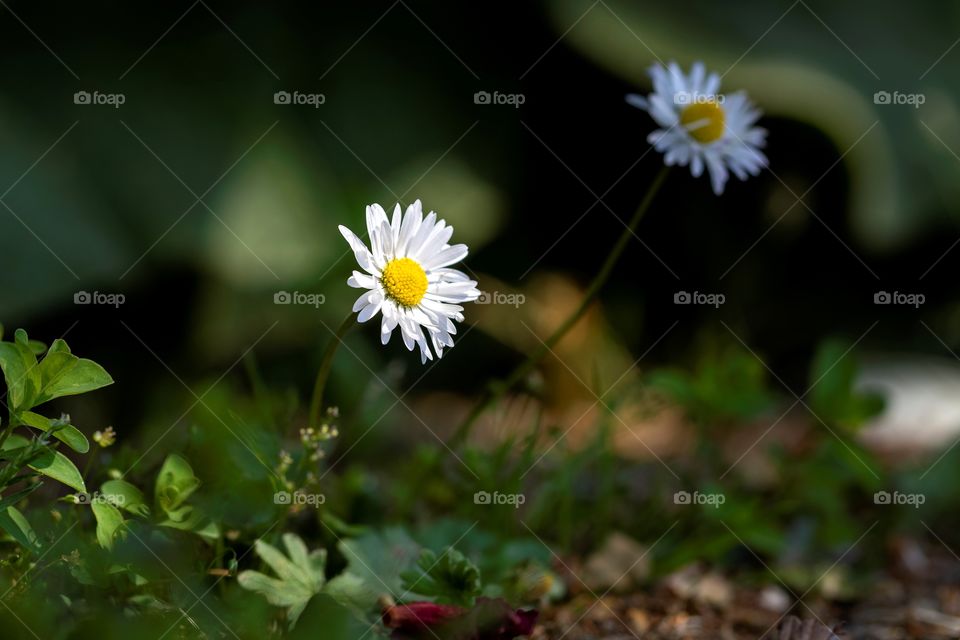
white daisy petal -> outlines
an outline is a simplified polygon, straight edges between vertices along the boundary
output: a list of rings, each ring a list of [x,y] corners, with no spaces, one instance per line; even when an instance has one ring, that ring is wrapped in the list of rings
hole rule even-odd
[[[388,223],[384,220],[381,224],[379,232],[381,244],[381,251],[386,261],[395,259],[394,243],[392,231]]]
[[[344,226],[340,225],[339,230],[350,246],[359,265],[365,270],[374,275],[379,275],[379,271],[374,265],[370,252],[364,244],[354,233]]]
[[[710,175],[712,188],[716,195],[722,194],[726,182],[728,178],[728,172],[723,162],[719,157],[709,153],[705,158]]]
[[[372,237],[375,231],[379,230],[382,223],[388,220],[383,208],[378,204],[371,204],[366,209],[366,218],[368,233]]]
[[[691,174],[695,177],[700,177],[703,171],[704,165],[702,158],[698,153],[692,158],[691,165]]]
[[[435,282],[463,282],[468,281],[476,283],[470,279],[468,275],[456,269],[448,268],[440,268],[438,269],[434,269],[428,272],[428,281],[432,283]]]
[[[354,288],[359,288],[372,289],[376,287],[376,280],[373,276],[355,271],[353,273],[347,281],[348,285]]]
[[[390,224],[392,238],[394,247],[397,247],[399,243],[399,236],[402,223],[402,210],[398,201],[395,206]]]
[[[362,309],[360,311],[357,318],[357,322],[364,323],[370,319],[380,311],[382,304],[382,299],[376,302],[372,302]]]
[[[352,308],[352,312],[358,312],[372,303],[380,295],[375,291],[368,291],[360,296],[355,302]]]
[[[413,204],[408,207],[402,221],[397,249],[397,256],[404,257],[408,255],[408,251],[409,243],[420,227],[423,218],[421,205],[419,199]]]
[[[433,232],[424,242],[416,254],[410,256],[416,259],[422,256],[428,256],[436,253],[446,246],[453,233],[453,227],[445,225],[445,221],[441,221],[435,227]]]
[[[410,323],[409,319],[402,315],[400,315],[398,319],[401,332],[401,336],[405,346],[408,351],[412,351],[416,343],[413,332],[413,328]]]
[[[638,94],[628,94],[626,97],[626,102],[631,105],[640,109],[647,110],[649,105],[649,104],[646,98]]]
[[[399,322],[399,313],[394,305],[389,301],[385,301],[382,307],[381,334],[381,340],[382,344],[386,345]]]
[[[698,61],[693,64],[691,69],[690,80],[690,92],[694,95],[699,95],[703,90],[703,82],[705,74],[705,67],[703,63]]]
[[[448,266],[459,262],[468,255],[468,247],[464,244],[458,244],[446,248],[428,257],[422,261],[423,268],[427,270],[435,268]]]
[[[406,248],[407,255],[412,255],[418,252],[423,243],[433,230],[435,226],[437,217],[435,212],[430,212],[422,221],[416,232],[410,240]]]

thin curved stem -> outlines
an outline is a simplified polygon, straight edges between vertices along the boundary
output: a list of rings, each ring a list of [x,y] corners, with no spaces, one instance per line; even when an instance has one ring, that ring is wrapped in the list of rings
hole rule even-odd
[[[589,285],[583,299],[570,316],[544,341],[542,345],[517,366],[505,380],[490,384],[484,393],[457,429],[451,441],[451,446],[455,447],[466,440],[474,423],[486,410],[529,374],[530,372],[577,323],[590,307],[596,297],[611,275],[612,271],[635,232],[637,227],[663,183],[669,171],[668,167],[663,167],[654,179],[637,209],[605,260],[601,268]]]
[[[317,428],[325,387],[332,367],[334,356],[344,337],[356,325],[356,315],[351,312],[340,325],[333,338],[328,344],[322,357],[314,385],[311,401],[309,416],[309,426]]]

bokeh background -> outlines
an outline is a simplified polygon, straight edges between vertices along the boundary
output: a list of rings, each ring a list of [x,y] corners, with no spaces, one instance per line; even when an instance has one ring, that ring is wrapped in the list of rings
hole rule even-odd
[[[577,448],[605,421],[595,398],[615,385],[618,418],[611,426],[618,455],[648,463],[669,489],[680,488],[656,462],[698,447],[678,402],[647,407],[648,373],[708,369],[722,396],[731,378],[761,379],[789,404],[811,386],[811,362],[824,340],[836,337],[862,357],[858,376],[907,395],[875,430],[872,453],[909,450],[931,465],[958,437],[960,318],[956,288],[960,151],[959,8],[951,3],[715,2],[584,1],[445,3],[410,0],[352,3],[32,3],[7,1],[0,12],[5,81],[0,89],[0,234],[2,322],[46,341],[65,334],[75,352],[97,358],[118,382],[82,406],[89,423],[109,424],[152,465],[187,443],[198,422],[186,416],[199,396],[229,415],[234,396],[262,382],[294,399],[306,399],[321,351],[356,296],[344,283],[353,265],[336,225],[362,228],[365,204],[421,201],[454,225],[458,239],[472,247],[466,265],[485,291],[522,295],[523,304],[473,305],[455,349],[427,368],[396,343],[383,349],[368,326],[352,334],[337,359],[329,395],[343,414],[334,472],[413,458],[419,443],[439,444],[490,378],[504,375],[574,308],[663,161],[645,142],[653,122],[623,101],[626,93],[650,89],[646,70],[657,61],[703,62],[724,75],[725,90],[745,89],[765,112],[770,170],[746,183],[731,182],[721,198],[683,169],[673,171],[592,312],[515,396],[477,427],[480,444],[527,431],[541,418]],[[731,462],[782,414],[747,396],[731,413],[761,423],[728,447]],[[680,290],[724,294],[721,307],[674,305]],[[279,291],[322,294],[322,306],[274,304]],[[882,291],[924,295],[920,307],[874,304]],[[76,104],[74,95],[80,92],[123,95],[123,105]],[[74,303],[83,291],[125,296],[121,306]],[[323,104],[276,104],[274,95],[281,92],[323,95]],[[478,91],[520,96],[522,105],[477,103]],[[878,93],[923,96],[921,105],[888,103]],[[849,432],[836,437],[845,448],[867,446],[868,438]],[[829,454],[815,499],[831,495]],[[826,362],[845,360],[846,345]]]

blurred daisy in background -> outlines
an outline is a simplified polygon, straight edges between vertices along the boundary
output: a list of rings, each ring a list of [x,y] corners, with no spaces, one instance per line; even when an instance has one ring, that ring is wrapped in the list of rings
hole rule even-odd
[[[730,172],[743,181],[750,175],[757,175],[767,164],[767,158],[760,150],[765,144],[766,130],[753,126],[761,114],[742,91],[727,95],[718,93],[721,78],[714,72],[707,75],[703,63],[695,62],[687,76],[674,61],[666,67],[658,64],[650,68],[654,92],[646,97],[629,93],[627,102],[648,112],[661,128],[652,132],[647,139],[658,151],[665,154],[666,165],[690,166],[692,175],[699,178],[705,167],[709,171],[713,190],[718,195],[722,194]]]
[[[433,211],[424,218],[421,203],[418,199],[401,216],[401,207],[397,203],[390,222],[383,208],[378,203],[366,207],[367,228],[370,241],[370,249],[351,231],[341,224],[340,231],[349,244],[362,271],[354,271],[348,282],[351,287],[367,289],[352,306],[359,322],[366,322],[379,312],[381,316],[381,342],[386,345],[397,326],[408,351],[419,345],[422,363],[441,356],[444,348],[453,346],[452,336],[456,334],[455,322],[464,321],[462,303],[476,300],[480,295],[476,282],[460,271],[449,267],[466,257],[468,250],[465,244],[449,245],[453,229]]]

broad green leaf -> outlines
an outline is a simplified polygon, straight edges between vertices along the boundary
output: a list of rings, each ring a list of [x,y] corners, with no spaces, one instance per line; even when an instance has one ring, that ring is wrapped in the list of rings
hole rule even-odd
[[[310,600],[322,590],[325,580],[326,551],[321,549],[310,553],[300,537],[288,532],[282,537],[289,556],[284,555],[281,551],[260,539],[254,544],[257,555],[277,574],[277,579],[256,571],[244,571],[238,575],[238,583],[244,588],[261,594],[273,605],[286,607],[289,624],[291,629]]]
[[[48,448],[40,452],[28,465],[32,469],[64,484],[82,493],[86,493],[86,486],[78,469],[67,457],[55,450]],[[1,447],[7,452],[25,447],[30,445],[30,441],[18,434],[11,434]]]
[[[319,588],[323,586],[325,579],[325,572],[327,553],[325,549],[320,549],[310,552],[301,538],[293,533],[285,533],[282,538],[290,559],[296,566],[304,568],[308,581]]]
[[[186,460],[178,455],[173,454],[167,457],[157,477],[155,488],[155,499],[160,508],[173,519],[179,520],[186,516],[179,516],[178,510],[199,486],[200,482],[194,473],[192,468]]]
[[[38,368],[36,357],[26,344],[26,338],[13,342],[0,342],[0,368],[3,372],[7,386],[11,409],[15,412],[33,407],[39,391],[41,378]],[[17,330],[18,338],[22,330]]]
[[[48,349],[45,343],[35,340],[30,340],[26,343],[28,347],[35,356],[40,356]]]
[[[298,566],[280,551],[276,548],[262,540],[257,540],[255,544],[255,550],[257,554],[273,571],[281,580],[297,582],[301,583],[305,585],[309,583],[309,576],[307,572],[308,568]]]
[[[55,353],[60,352],[71,353],[70,349],[66,342],[62,339],[59,338],[54,340],[47,353]]]
[[[33,550],[39,549],[41,545],[36,534],[22,513],[12,506],[10,506],[0,511],[0,527],[16,541],[25,548]]]
[[[290,584],[278,579],[270,577],[257,571],[243,571],[238,576],[238,582],[241,587],[259,593],[265,597],[269,603],[278,606],[289,607],[301,604],[315,595],[307,590],[301,585],[296,583]]]
[[[90,360],[77,357],[70,352],[69,348],[63,340],[57,340],[40,363],[39,368],[41,381],[40,390],[34,404],[40,404],[54,398],[79,394],[113,384],[113,379],[101,366]]]
[[[413,567],[420,554],[420,546],[401,528],[390,528],[381,533],[370,533],[354,539],[340,541],[338,548],[347,561],[347,569],[328,583],[326,590],[342,604],[365,614],[374,609],[380,596],[387,594],[397,597],[404,592],[401,574]]]
[[[68,424],[53,430],[55,421],[38,414],[29,411],[25,411],[19,414],[20,421],[25,425],[39,429],[46,432],[52,431],[52,436],[67,444],[70,448],[79,453],[87,453],[89,450],[89,443],[85,435],[75,427]]]
[[[327,583],[323,591],[337,602],[355,612],[359,617],[365,617],[371,612],[370,597],[376,602],[376,593],[371,596],[371,588],[361,576],[345,571],[332,579]]]
[[[255,548],[257,553],[282,580],[299,582],[314,590],[319,590],[325,581],[324,572],[326,561],[326,550],[318,550],[311,555],[301,538],[291,533],[285,533],[283,539],[289,557],[274,547],[260,540],[256,542]]]
[[[178,455],[172,454],[165,461],[157,477],[155,488],[155,499],[160,510],[168,517],[159,525],[180,530],[192,532],[208,540],[215,540],[220,537],[219,526],[192,505],[185,502],[200,486],[200,481],[195,475],[192,468],[186,460]]]
[[[145,516],[149,515],[150,509],[146,503],[144,495],[137,487],[130,483],[123,480],[116,479],[105,482],[101,487],[101,494],[113,504],[119,508],[136,515]]]
[[[120,511],[113,505],[103,501],[98,501],[91,502],[91,508],[97,522],[97,526],[96,533],[98,542],[104,549],[112,549],[114,542],[122,533],[124,525],[124,519]]]
[[[82,476],[74,463],[61,453],[54,450],[47,450],[32,462],[29,467],[80,492],[86,492],[86,487]]]

